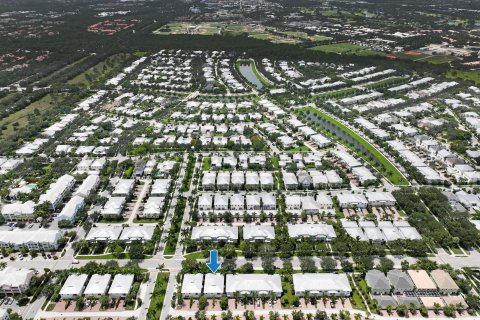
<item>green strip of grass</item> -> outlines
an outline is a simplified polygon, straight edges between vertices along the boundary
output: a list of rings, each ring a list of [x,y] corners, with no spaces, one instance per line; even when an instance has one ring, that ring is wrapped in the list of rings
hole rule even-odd
[[[169,272],[163,272],[158,274],[155,284],[154,290],[151,297],[150,303],[146,317],[147,320],[155,320],[159,319],[162,311],[163,305],[168,284],[169,276]]]
[[[298,109],[298,111],[303,112],[309,111],[328,121],[348,134],[353,138],[361,145],[371,153],[371,155],[381,163],[386,170],[381,170],[376,162],[369,159],[360,152],[354,149],[353,151],[359,156],[385,174],[387,179],[394,185],[408,185],[408,182],[393,164],[374,147],[367,141],[355,132],[334,118],[312,107]]]
[[[122,253],[117,257],[113,254],[93,255],[79,255],[75,257],[76,259],[81,260],[107,260],[126,259],[130,259],[130,255],[127,253]],[[151,256],[145,256],[144,259],[150,259],[153,257]]]

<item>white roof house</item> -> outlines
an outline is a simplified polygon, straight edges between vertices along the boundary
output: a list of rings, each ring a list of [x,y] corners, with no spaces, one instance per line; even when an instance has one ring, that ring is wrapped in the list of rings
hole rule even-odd
[[[216,185],[218,189],[222,190],[226,190],[229,188],[230,184],[230,172],[219,172],[216,179]]]
[[[368,239],[367,237],[361,228],[357,226],[358,227],[345,227],[345,230],[348,235],[354,239],[358,239],[360,241],[368,241]]]
[[[233,171],[231,175],[231,182],[233,186],[237,187],[241,187],[244,185],[245,181],[245,176],[244,172],[240,171]]]
[[[135,183],[135,179],[120,179],[117,183],[113,192],[112,191],[112,195],[117,196],[126,196],[130,194],[133,189]]]
[[[321,192],[322,193],[318,193],[316,197],[316,201],[319,205],[321,209],[329,209],[333,208],[333,202],[331,198],[328,194]]]
[[[245,294],[249,295],[253,292],[260,294],[264,294],[268,295],[272,292],[278,297],[282,294],[282,287],[280,275],[276,274],[272,275],[264,274],[238,274],[234,275],[230,274],[226,274],[226,293],[228,297],[233,297],[235,292],[239,293],[240,295]]]
[[[125,197],[112,197],[108,199],[108,200],[101,211],[101,214],[105,216],[118,216],[122,213],[123,207],[126,201]]]
[[[275,233],[274,228],[273,226],[261,225],[245,225],[243,229],[243,237],[245,241],[255,241],[270,242],[270,241],[275,239]]]
[[[203,226],[193,227],[192,230],[191,239],[199,241],[211,241],[216,242],[218,241],[233,242],[238,240],[238,228],[233,226],[217,225],[211,226]]]
[[[230,209],[233,210],[244,210],[245,208],[245,196],[241,194],[235,193],[230,198]]]
[[[192,297],[198,297],[201,295],[203,286],[203,281],[204,275],[202,274],[185,274],[183,278],[181,293],[182,293],[183,297],[189,298]]]
[[[90,279],[83,293],[87,297],[91,296],[95,297],[99,297],[107,292],[108,286],[110,282],[111,276],[110,274],[101,275],[99,274],[94,274]]]
[[[320,240],[330,241],[337,236],[332,225],[327,224],[323,223],[319,223],[317,224],[287,224],[289,236],[292,238],[315,238]]]
[[[396,204],[396,200],[392,194],[388,192],[366,192],[365,195],[371,207],[372,206],[393,206]]]
[[[216,172],[212,172],[210,171],[204,173],[202,179],[202,187],[207,190],[211,190],[215,188],[216,174]]]
[[[28,288],[31,280],[34,274],[34,271],[29,269],[17,269],[13,267],[7,267],[0,271],[0,293],[7,294],[16,294],[25,292]]]
[[[171,179],[156,179],[154,183],[151,190],[151,195],[154,196],[164,196],[169,193],[168,192],[171,184]]]
[[[285,171],[282,171],[283,180],[284,182],[285,188],[289,190],[296,189],[298,186],[298,181],[296,176],[294,173]]]
[[[257,189],[260,182],[259,174],[256,172],[251,171],[247,171],[246,174],[246,187],[250,189]]]
[[[140,216],[144,217],[153,218],[157,218],[161,215],[164,204],[165,198],[163,197],[152,197],[152,196],[148,198],[148,199],[144,206],[144,207],[140,215]]]
[[[23,248],[31,250],[41,250],[45,251],[50,250],[56,250],[58,247],[58,242],[62,236],[62,232],[58,230],[45,229],[29,230],[14,229],[13,231],[0,230],[0,247],[7,248],[12,248],[16,250]]]
[[[213,208],[212,202],[213,200],[213,196],[209,194],[201,194],[198,199],[198,209],[201,210],[212,210]]]
[[[122,231],[122,226],[114,225],[116,226],[106,226],[98,225],[93,227],[92,227],[89,232],[85,238],[85,240],[89,241],[102,242],[108,242],[116,240],[118,240]]]
[[[83,197],[79,196],[73,196],[67,203],[58,216],[58,220],[61,221],[67,221],[72,222],[74,221],[77,214],[83,207],[85,203],[85,199]]]
[[[333,151],[334,155],[338,157],[347,167],[347,168],[351,170],[352,168],[362,166],[362,163],[354,157],[345,151],[344,151],[337,150]]]
[[[365,208],[368,206],[368,202],[365,196],[361,194],[337,194],[337,198],[339,203],[340,208]]]
[[[86,198],[90,195],[92,191],[94,191],[97,187],[100,181],[100,179],[98,175],[89,175],[83,182],[74,194],[75,195],[80,196]]]
[[[285,199],[286,208],[290,210],[296,210],[301,209],[302,202],[301,200],[301,196],[297,195],[287,195],[286,194]]]
[[[265,193],[261,193],[262,207],[263,210],[276,210],[277,206],[277,202],[276,198],[274,194],[263,192]]]
[[[16,220],[29,219],[33,218],[34,213],[36,204],[31,200],[23,203],[17,202],[8,204],[4,204],[1,211],[2,214],[6,220]]]
[[[143,242],[151,240],[155,229],[155,226],[143,225],[144,226],[137,225],[139,226],[133,226],[125,227],[122,231],[121,235],[120,236],[120,240],[124,241],[127,243],[129,243],[133,241],[139,241]]]
[[[352,290],[347,277],[345,273],[338,274],[328,273],[307,273],[303,274],[293,274],[293,283],[296,296],[303,296],[307,290],[311,295],[323,295],[330,296],[332,293],[336,296],[343,296],[347,297],[351,295]]]
[[[72,188],[75,182],[74,178],[67,174],[62,176],[55,182],[51,184],[49,188],[45,193],[40,196],[39,200],[39,204],[47,202],[51,203],[53,209],[55,209],[68,191]]]
[[[386,240],[386,238],[382,231],[379,228],[375,227],[364,227],[363,229],[366,236],[371,242],[380,243],[385,242]]]
[[[274,183],[274,179],[272,173],[270,172],[265,172],[263,171],[259,173],[260,181],[260,182],[262,189],[269,189],[273,188]]]
[[[352,168],[352,173],[357,176],[358,180],[362,186],[368,183],[375,182],[377,179],[373,173],[370,170],[363,166],[358,166],[360,167],[356,167]]]
[[[134,279],[134,275],[132,274],[117,274],[115,276],[108,292],[109,297],[112,298],[122,298],[126,297],[129,293],[131,289]]]
[[[324,135],[320,134],[315,134],[310,136],[310,140],[314,143],[320,148],[324,148],[330,145],[331,145],[331,140],[325,137]]]
[[[225,279],[224,275],[210,273],[205,275],[205,279],[203,288],[203,292],[205,296],[210,297],[219,297],[224,293],[225,289]]]
[[[66,299],[75,299],[83,294],[88,276],[87,274],[71,274],[67,279],[61,289],[59,293],[61,298],[65,300]]]
[[[247,194],[246,197],[246,206],[247,210],[261,210],[261,198],[259,195],[255,194]]]

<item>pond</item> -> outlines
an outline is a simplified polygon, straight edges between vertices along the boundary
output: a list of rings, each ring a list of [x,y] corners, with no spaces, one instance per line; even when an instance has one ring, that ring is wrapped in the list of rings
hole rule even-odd
[[[254,85],[257,89],[261,89],[264,87],[262,83],[255,74],[253,70],[253,65],[250,63],[240,63],[239,68],[239,70],[243,77],[244,77],[248,80],[247,81]]]

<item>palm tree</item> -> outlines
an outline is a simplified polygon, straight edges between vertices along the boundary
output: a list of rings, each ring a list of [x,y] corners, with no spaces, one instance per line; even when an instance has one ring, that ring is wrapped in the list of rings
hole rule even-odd
[[[391,315],[393,307],[391,304],[389,304],[386,306],[386,310],[389,316],[390,315]]]
[[[255,290],[253,293],[252,291],[252,298],[254,307],[255,307],[257,298],[258,298],[258,294]]]
[[[260,299],[261,297],[262,307],[263,308],[265,308],[265,304],[267,299],[267,297],[265,293],[262,293]]]
[[[325,292],[323,292],[322,297],[322,302],[323,300],[324,307],[326,307],[327,299]]]
[[[336,298],[335,294],[332,293],[330,296],[330,297],[331,304],[332,302],[335,307],[337,301]]]
[[[244,305],[244,307],[245,309],[248,301],[248,296],[245,294],[243,294],[242,297],[242,301]]]
[[[310,295],[308,290],[304,292],[304,297],[305,305],[306,307],[309,301]]]
[[[234,292],[233,295],[235,303],[235,308],[237,308],[238,298],[238,293],[236,292]]]
[[[276,298],[275,294],[272,292],[271,291],[269,297],[272,304],[273,305]]]

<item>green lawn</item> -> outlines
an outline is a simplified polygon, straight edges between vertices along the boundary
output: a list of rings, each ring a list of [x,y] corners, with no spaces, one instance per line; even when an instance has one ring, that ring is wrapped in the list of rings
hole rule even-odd
[[[199,251],[201,252],[193,252],[185,255],[183,256],[187,259],[192,259],[194,260],[199,259],[203,259],[205,258],[203,254],[203,252]]]
[[[309,152],[310,150],[307,146],[303,145],[301,146],[300,146],[287,150],[287,153],[291,153],[304,152]]]
[[[167,288],[169,276],[168,271],[159,273],[155,282],[155,286],[150,300],[150,304],[148,310],[146,318],[148,320],[158,320],[160,317]]]
[[[128,54],[116,54],[109,57],[108,58],[68,81],[68,84],[77,85],[91,85],[91,84],[106,78],[113,70],[124,64],[124,62],[131,56]]]
[[[331,44],[315,46],[309,49],[311,50],[318,51],[329,53],[346,54],[362,56],[377,55],[384,55],[384,52],[374,51],[369,49],[365,47],[354,44],[348,43],[338,43],[334,44]]]
[[[433,56],[423,59],[419,60],[425,62],[432,64],[442,64],[457,60],[455,57],[451,56]]]
[[[107,260],[126,259],[130,259],[130,255],[127,253],[122,253],[118,258],[113,254],[93,255],[79,255],[75,257],[76,259],[81,260],[97,260],[95,259],[102,260]],[[150,259],[153,257],[151,256],[145,256],[144,259]]]
[[[361,145],[370,152],[372,156],[380,162],[384,168],[384,169],[378,165],[376,161],[369,160],[369,158],[358,151],[352,148],[355,153],[383,173],[390,182],[395,185],[408,185],[408,182],[393,164],[389,162],[387,158],[367,141],[355,132],[345,125],[334,118],[312,107],[308,107],[306,108],[298,109],[298,111],[303,112],[309,111],[313,113],[330,122],[348,134],[353,138]]]
[[[452,69],[447,71],[447,78],[454,79],[461,79],[465,80],[470,81],[478,85],[480,85],[480,71],[476,70],[460,70]]]
[[[163,219],[162,218],[156,219],[150,219],[144,218],[142,219],[134,219],[133,221],[134,223],[145,224],[156,224],[160,223]]]
[[[203,158],[202,167],[202,171],[209,171],[211,167],[211,157],[205,157]]]
[[[355,309],[362,310],[366,311],[366,307],[361,297],[357,291],[355,290],[354,289],[352,296],[352,307]]]
[[[457,246],[452,246],[451,249],[451,251],[455,254],[459,255],[463,255],[465,253]]]
[[[282,307],[288,309],[292,308],[292,306],[291,302],[293,301],[294,297],[293,293],[292,295],[293,288],[293,284],[289,282],[283,281],[283,278],[282,280],[282,285],[283,289],[282,302],[284,302],[282,305]]]

